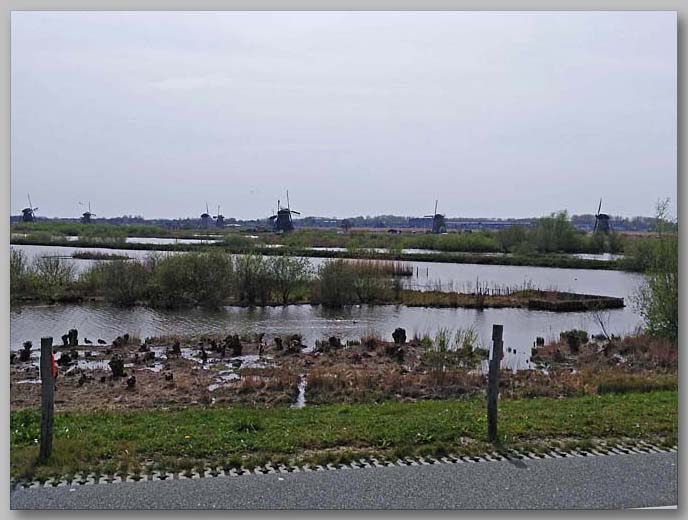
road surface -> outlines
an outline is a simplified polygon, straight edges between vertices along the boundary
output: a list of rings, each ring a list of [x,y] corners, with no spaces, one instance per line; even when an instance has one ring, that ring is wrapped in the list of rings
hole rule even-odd
[[[310,509],[615,509],[677,505],[677,453],[654,453],[650,454],[614,455],[577,458],[425,465],[405,467],[381,467],[227,477],[87,485],[13,490],[10,499],[12,509]]]

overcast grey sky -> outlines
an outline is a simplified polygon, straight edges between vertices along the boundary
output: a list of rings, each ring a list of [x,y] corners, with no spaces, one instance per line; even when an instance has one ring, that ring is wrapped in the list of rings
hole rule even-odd
[[[625,216],[651,215],[657,198],[672,197],[671,213],[676,214],[676,158],[677,68],[675,12],[508,13],[272,12],[145,13],[13,12],[12,17],[12,213],[26,206],[27,191],[44,216],[78,216],[79,202],[89,200],[98,216],[138,214],[148,218],[194,216],[221,203],[223,215],[244,218],[267,217],[288,188],[292,206],[304,214],[338,217],[375,214],[420,215],[431,213],[437,197],[440,211],[452,216],[535,216],[566,208],[571,213],[593,213],[601,196],[604,211]]]

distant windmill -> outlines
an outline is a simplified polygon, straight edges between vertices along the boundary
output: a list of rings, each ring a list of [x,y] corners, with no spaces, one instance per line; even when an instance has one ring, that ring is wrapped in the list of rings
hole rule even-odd
[[[96,215],[97,214],[91,212],[90,200],[87,204],[82,202],[78,202],[80,203],[78,204],[83,206],[87,205],[88,209],[87,211],[82,214],[81,219],[81,223],[86,224],[90,224],[91,222],[91,217],[95,217]]]
[[[286,233],[292,231],[294,228],[292,220],[292,214],[300,215],[300,212],[290,209],[289,196],[287,190],[287,201],[288,203],[286,208],[281,207],[279,199],[277,202],[277,212],[269,218],[273,225],[273,231],[277,232]]]
[[[38,209],[33,207],[30,197],[30,194],[27,194],[28,199],[29,203],[29,207],[22,209],[22,222],[34,222],[35,218],[35,214]]]
[[[224,226],[224,217],[220,212],[220,206],[218,203],[217,214],[217,215],[213,217],[215,219],[215,223],[216,227],[221,228],[225,227]]]
[[[446,228],[445,215],[437,213],[438,200],[436,200],[435,209],[433,215],[427,215],[423,217],[428,218],[432,218],[432,228],[431,233],[436,234],[446,233]]]
[[[595,222],[593,230],[593,234],[598,232],[603,233],[608,233],[611,231],[610,216],[607,214],[600,213],[601,209],[602,199],[600,200],[597,212],[595,215]]]
[[[206,229],[209,227],[211,219],[211,215],[209,213],[208,205],[206,201],[206,212],[202,213],[200,217],[201,221],[200,222],[200,226],[202,229]]]

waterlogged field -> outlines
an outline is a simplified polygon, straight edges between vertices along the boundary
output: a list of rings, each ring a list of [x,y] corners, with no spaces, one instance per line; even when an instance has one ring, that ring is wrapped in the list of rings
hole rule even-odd
[[[71,328],[78,328],[85,337],[102,337],[108,340],[126,332],[143,337],[169,334],[238,333],[264,333],[268,335],[301,334],[306,344],[311,345],[317,340],[336,334],[345,340],[357,339],[372,332],[388,339],[396,327],[405,328],[409,334],[435,334],[442,329],[475,328],[482,345],[489,345],[492,323],[505,325],[505,345],[514,349],[510,356],[513,367],[522,367],[537,336],[556,340],[561,331],[577,328],[596,334],[602,333],[602,324],[608,332],[620,335],[634,332],[641,323],[641,318],[634,308],[631,299],[643,282],[642,275],[618,271],[438,263],[434,262],[408,262],[414,275],[401,278],[402,285],[411,289],[470,292],[479,284],[492,288],[522,286],[621,297],[625,299],[626,307],[598,313],[556,313],[523,309],[435,309],[397,305],[356,305],[335,310],[316,305],[292,305],[281,307],[226,307],[212,311],[204,309],[164,310],[144,307],[128,308],[105,304],[14,306],[11,311],[11,348],[16,349],[27,339],[38,345],[41,336],[59,337]],[[71,255],[83,249],[67,247],[21,245],[12,247],[23,252],[30,261],[43,256],[61,256],[81,270],[93,265],[97,260],[72,259]],[[90,253],[118,254],[144,259],[150,251],[89,248]],[[311,264],[315,270],[329,260],[321,258],[309,258]]]
[[[504,354],[500,411],[502,446],[535,450],[634,439],[673,445],[677,435],[677,354],[671,344],[641,335],[610,341],[592,335],[629,335],[643,324],[631,301],[645,279],[640,275],[619,271],[462,264],[414,261],[403,266],[412,276],[396,277],[404,287],[422,291],[461,292],[533,288],[626,298],[626,308],[596,312],[552,312],[513,308],[437,308],[363,304],[331,309],[319,304],[244,306],[221,306],[212,310],[194,305],[175,310],[142,306],[125,307],[109,303],[16,305],[11,308],[12,475],[16,477],[43,478],[77,471],[128,472],[187,469],[207,465],[238,467],[293,461],[324,463],[368,456],[391,457],[454,453],[482,453],[494,449],[485,440],[484,396],[486,353],[494,323],[504,325]],[[34,465],[40,391],[36,349],[23,361],[18,351],[26,340],[37,346],[42,336],[52,336],[59,346],[61,336],[74,327],[79,330],[80,346],[59,348],[61,392],[57,408],[55,455],[43,466]],[[32,260],[44,256],[60,256],[82,271],[102,260],[73,259],[72,255],[83,248],[44,246],[14,246]],[[144,258],[150,251],[89,247],[88,252]],[[227,355],[217,347],[235,334],[241,338],[239,351]],[[580,345],[561,332],[573,328],[588,332]],[[400,346],[390,342],[396,328],[405,328],[408,342]],[[117,375],[110,362],[119,356],[127,375]],[[125,348],[112,340],[127,333],[134,340]],[[193,266],[193,257],[176,257],[168,263]],[[329,261],[323,258],[307,258],[314,270]],[[546,345],[533,350],[536,337],[544,338]],[[180,355],[173,355],[174,343],[181,341]],[[156,337],[142,346],[138,341]]]
[[[335,335],[344,340],[358,340],[367,334],[376,333],[389,341],[396,327],[406,328],[408,336],[429,334],[432,338],[442,329],[472,328],[477,332],[480,344],[487,347],[491,339],[492,324],[504,324],[504,343],[512,352],[505,352],[505,367],[524,368],[536,337],[540,336],[548,340],[558,339],[560,331],[575,329],[587,330],[591,334],[601,334],[601,328],[594,315],[589,313],[558,313],[520,309],[436,309],[388,305],[357,305],[337,310],[326,309],[321,306],[299,305],[248,308],[244,307],[228,307],[214,311],[201,309],[175,310],[150,309],[145,307],[125,308],[107,304],[83,304],[79,305],[35,305],[12,308],[10,315],[10,345],[13,350],[19,349],[24,341],[30,340],[37,346],[42,336],[52,336],[56,341],[71,328],[77,328],[81,336],[92,339],[103,338],[109,342],[117,336],[127,333],[143,338],[164,335],[239,334],[266,334],[266,338],[291,334],[302,334],[305,345],[313,346],[315,341]],[[607,311],[610,332],[619,335],[632,332],[640,323],[640,318],[627,308]]]

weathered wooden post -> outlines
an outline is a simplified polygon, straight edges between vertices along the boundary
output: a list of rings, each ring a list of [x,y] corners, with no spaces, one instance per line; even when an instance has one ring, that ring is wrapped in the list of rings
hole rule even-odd
[[[487,417],[488,437],[489,441],[495,443],[498,439],[497,419],[498,421],[497,405],[499,390],[499,377],[500,363],[502,356],[503,343],[502,339],[503,335],[503,325],[493,325],[492,339],[493,343],[492,349],[492,353],[489,366],[488,387]]]
[[[53,357],[53,337],[43,337],[41,342],[40,372],[42,387],[42,405],[40,446],[38,462],[43,463],[48,459],[52,451],[53,429],[54,398],[55,380],[53,373],[53,365],[52,361]]]

